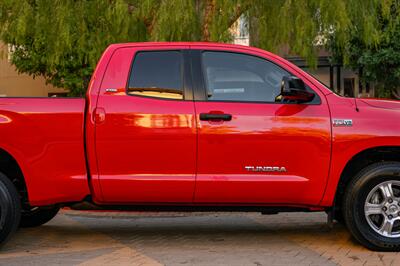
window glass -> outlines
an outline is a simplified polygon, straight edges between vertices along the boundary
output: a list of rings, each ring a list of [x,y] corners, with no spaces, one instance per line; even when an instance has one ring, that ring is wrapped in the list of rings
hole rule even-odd
[[[213,101],[238,101],[261,102],[275,102],[275,97],[280,94],[281,82],[283,76],[290,76],[290,73],[276,65],[268,61],[258,57],[241,54],[225,52],[204,52],[202,56],[203,60],[203,65],[208,96],[208,100]]]
[[[158,51],[154,52],[141,52],[136,55],[134,59],[129,81],[128,94],[133,95],[137,95],[155,97],[174,99],[183,99],[182,62],[182,54],[178,51]]]

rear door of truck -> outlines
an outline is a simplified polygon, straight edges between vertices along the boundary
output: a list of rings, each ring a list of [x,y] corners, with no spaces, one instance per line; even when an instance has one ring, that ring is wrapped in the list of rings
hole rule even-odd
[[[196,133],[195,112],[192,92],[190,88],[185,58],[188,47],[183,45],[156,46],[130,47],[120,48],[114,51],[104,76],[100,90],[95,115],[95,136],[98,172],[98,179],[101,189],[101,201],[107,203],[145,203],[168,202],[173,203],[192,202],[195,183],[196,151]]]

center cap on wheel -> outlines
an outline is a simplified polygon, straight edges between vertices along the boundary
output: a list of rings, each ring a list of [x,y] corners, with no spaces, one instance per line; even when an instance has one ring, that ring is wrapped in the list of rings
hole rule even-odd
[[[388,209],[390,213],[394,213],[398,211],[398,209],[397,205],[393,204],[391,205],[390,205]]]

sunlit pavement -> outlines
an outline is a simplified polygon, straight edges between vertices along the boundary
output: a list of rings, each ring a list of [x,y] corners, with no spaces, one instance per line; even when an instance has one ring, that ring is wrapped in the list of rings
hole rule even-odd
[[[372,252],[355,243],[343,226],[337,224],[330,230],[326,224],[326,215],[322,213],[294,213],[264,216],[256,213],[120,213],[62,211],[56,218],[44,226],[28,229],[20,229],[10,242],[0,250],[0,265],[7,265],[258,265],[400,265],[400,253],[384,253]]]

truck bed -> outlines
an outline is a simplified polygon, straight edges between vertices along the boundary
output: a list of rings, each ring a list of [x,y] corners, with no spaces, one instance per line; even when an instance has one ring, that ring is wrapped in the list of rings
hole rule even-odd
[[[82,200],[89,192],[85,163],[84,140],[84,119],[85,99],[81,98],[0,98],[0,151],[9,153],[18,163],[25,178],[30,202],[36,205],[43,205],[58,201],[67,202]]]

